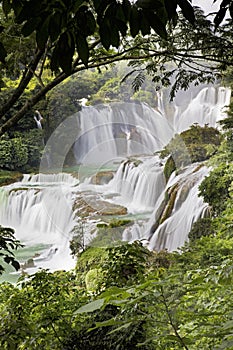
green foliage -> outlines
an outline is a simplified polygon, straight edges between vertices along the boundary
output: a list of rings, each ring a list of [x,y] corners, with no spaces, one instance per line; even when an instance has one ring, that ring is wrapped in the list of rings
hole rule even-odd
[[[14,232],[14,230],[10,228],[7,228],[0,226],[0,263],[1,261],[0,268],[0,275],[2,274],[5,269],[4,270],[4,265],[2,265],[3,262],[7,264],[11,264],[17,271],[20,267],[20,266],[17,260],[15,259],[13,251],[22,246],[19,241],[15,239]]]
[[[183,254],[172,254],[167,252],[153,253],[146,250],[138,242],[108,249],[89,247],[78,257],[76,273],[64,272],[49,273],[41,271],[21,282],[20,289],[6,284],[0,285],[0,345],[2,349],[43,349],[48,350],[52,348],[64,350],[79,349],[85,350],[107,349],[132,350],[136,348],[148,350],[167,349],[177,350],[181,349],[196,350],[223,349],[228,350],[232,349],[232,287],[233,271],[231,258],[233,245],[231,240],[209,235],[195,239],[183,250]],[[99,295],[95,289],[100,282],[102,290]],[[85,277],[87,289],[84,282],[81,286],[82,272]]]
[[[41,154],[42,146],[42,137],[41,133],[37,130],[31,130],[25,134],[15,133],[15,137],[8,139],[0,139],[0,152],[1,168],[4,169],[15,170],[19,170],[23,171],[26,170],[26,166],[30,168],[33,167],[38,167],[40,163]]]
[[[218,130],[214,128],[206,126],[202,127],[194,124],[187,130],[183,132],[179,135],[176,135],[162,151],[160,156],[164,157],[170,155],[173,160],[174,164],[172,162],[171,158],[169,158],[167,166],[165,168],[168,173],[167,176],[169,175],[170,171],[174,169],[174,165],[175,165],[177,169],[183,166],[187,165],[191,163],[203,161],[209,158],[212,154],[216,152],[217,148],[220,144],[221,140],[221,136]]]
[[[13,138],[15,139],[7,140],[0,140],[0,151],[1,167],[7,169],[13,170],[17,169],[21,169],[28,161],[28,157],[27,148],[25,144],[23,142],[21,138]]]
[[[213,213],[219,215],[226,207],[227,201],[230,197],[229,191],[229,187],[233,180],[233,174],[232,176],[233,167],[232,163],[228,164],[227,163],[223,163],[211,171],[209,175],[203,180],[199,188],[200,190],[200,195],[203,196],[204,200],[211,205],[212,209],[213,209]]]
[[[4,186],[21,180],[23,176],[23,174],[19,172],[10,171],[2,170],[0,168],[0,186]]]
[[[205,236],[214,235],[216,231],[216,230],[213,224],[213,219],[209,217],[205,217],[207,218],[201,218],[195,222],[192,226],[191,230],[188,235],[189,240],[192,241],[193,241],[200,238]]]
[[[104,287],[115,286],[120,287],[126,285],[130,285],[136,283],[144,278],[145,274],[146,262],[149,255],[149,251],[143,247],[141,243],[136,241],[131,244],[124,244],[114,247],[107,248],[108,255],[106,260],[102,267],[103,279]]]
[[[121,3],[114,0],[106,3],[97,0],[92,3],[82,1],[64,2],[49,1],[37,2],[36,7],[33,0],[27,1],[23,1],[17,5],[7,0],[3,2],[3,10],[6,16],[13,10],[16,23],[22,25],[21,30],[24,37],[30,37],[35,31],[37,45],[42,51],[50,40],[53,47],[51,58],[51,70],[56,71],[60,68],[67,74],[71,74],[73,57],[76,51],[83,64],[87,67],[89,59],[89,53],[88,38],[98,32],[103,47],[107,50],[112,46],[118,48],[120,44],[120,38],[126,36],[129,26],[132,37],[134,37],[141,31],[143,35],[150,34],[152,28],[163,39],[167,38],[166,24],[175,17],[177,16],[177,6],[179,5],[185,17],[192,23],[194,23],[194,11],[188,0],[176,1],[173,6],[169,6],[169,0],[159,4],[153,2],[143,1],[138,1],[133,4],[126,0]],[[1,44],[0,51],[0,61],[5,62],[7,54],[3,44]]]

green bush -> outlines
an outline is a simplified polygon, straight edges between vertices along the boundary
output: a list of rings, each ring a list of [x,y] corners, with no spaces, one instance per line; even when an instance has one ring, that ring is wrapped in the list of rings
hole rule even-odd
[[[233,164],[227,164],[223,163],[211,171],[209,175],[204,179],[199,187],[200,191],[200,195],[204,198],[205,202],[209,203],[211,206],[215,215],[219,215],[222,211],[226,209],[227,201],[230,197],[229,188],[233,180]]]
[[[221,140],[221,136],[218,130],[212,127],[207,126],[202,127],[198,125],[192,125],[189,129],[183,132],[179,135],[176,135],[162,151],[161,153],[161,157],[165,157],[171,155],[172,158],[177,169],[178,168],[187,165],[191,163],[203,161],[209,158],[215,152],[220,144]],[[167,176],[170,174],[168,170],[168,174],[164,174]]]

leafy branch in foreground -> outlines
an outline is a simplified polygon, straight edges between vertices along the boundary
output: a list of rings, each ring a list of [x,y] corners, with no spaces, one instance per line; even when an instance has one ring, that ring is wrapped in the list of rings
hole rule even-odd
[[[15,259],[13,251],[23,246],[19,241],[15,239],[14,232],[15,231],[11,228],[7,228],[0,226],[0,258],[2,258],[5,263],[10,264],[17,270],[21,267],[20,266],[19,262]],[[4,266],[0,264],[0,274],[2,274],[4,270]]]

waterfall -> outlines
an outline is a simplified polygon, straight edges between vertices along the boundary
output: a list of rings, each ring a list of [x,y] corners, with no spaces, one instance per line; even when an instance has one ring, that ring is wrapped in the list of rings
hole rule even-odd
[[[147,105],[143,103],[114,103],[110,105],[103,105],[95,107],[84,107],[78,115],[80,131],[74,146],[75,157],[78,163],[85,163],[98,164],[122,156],[146,154],[150,154],[160,149],[169,141],[173,134],[172,128],[165,116],[161,113],[151,108]]]
[[[69,268],[75,264],[69,256],[69,248],[70,232],[73,226],[72,195],[72,187],[77,180],[73,178],[67,174],[39,174],[34,176],[25,175],[22,182],[3,187],[1,191],[0,214],[0,223],[4,226],[9,226],[15,229],[17,239],[27,246],[33,246],[42,244],[47,248],[36,264],[36,267],[51,268]],[[41,180],[42,178],[43,182],[37,182]]]
[[[197,168],[199,167],[195,164],[190,166],[181,174],[171,178],[157,203],[149,221],[146,226],[144,237],[149,240],[149,248],[157,250],[166,249],[170,251],[174,250],[182,246],[187,239],[193,223],[201,217],[203,217],[208,210],[208,204],[203,201],[203,198],[198,196],[199,191],[198,188],[204,177],[208,174],[209,170],[205,167]],[[171,191],[171,197],[164,209],[169,211],[168,205],[173,206],[171,212],[168,217],[163,218],[162,207],[166,196],[170,189],[173,189],[173,194]]]
[[[128,160],[127,160],[120,165],[113,179],[108,186],[111,190],[121,195],[115,199],[116,203],[125,205],[131,213],[137,212],[152,211],[159,197],[165,186],[165,180],[163,172],[163,165],[158,156],[150,156],[152,157]]]
[[[197,123],[201,126],[207,125],[214,127],[218,126],[217,122],[222,119],[226,116],[226,112],[224,108],[229,104],[231,94],[231,90],[226,88],[221,87],[217,89],[213,87],[206,87],[201,90],[196,96],[197,97],[192,98],[186,107],[182,106],[182,102],[175,104],[174,123],[174,128],[178,134],[179,133],[189,128],[191,124]]]
[[[55,184],[62,183],[72,185],[74,186],[78,184],[78,179],[75,178],[71,175],[67,173],[55,173],[49,174],[40,173],[36,174],[24,174],[22,181],[22,183],[39,184],[43,183],[44,184],[50,184],[54,183]]]
[[[118,169],[108,184],[101,185],[93,184],[90,179],[75,178],[68,173],[23,175],[23,181],[0,188],[0,225],[14,227],[18,239],[27,246],[44,245],[44,252],[34,260],[36,268],[65,269],[75,265],[69,254],[70,232],[74,225],[73,203],[81,194],[83,201],[95,209],[105,201],[127,207],[128,214],[135,218],[137,214],[140,219],[135,219],[135,224],[127,228],[123,234],[123,239],[130,240],[142,238],[147,240],[150,249],[164,249],[173,250],[184,244],[194,221],[206,214],[208,206],[198,194],[198,186],[209,171],[206,167],[195,164],[186,168],[178,175],[173,173],[166,185],[164,177],[164,165],[156,152],[162,149],[170,140],[174,134],[187,128],[194,123],[214,125],[225,116],[224,108],[230,102],[230,89],[206,87],[189,98],[182,102],[182,93],[171,106],[165,103],[163,93],[159,95],[157,111],[142,103],[116,103],[94,107],[83,107],[82,111],[64,121],[67,125],[62,124],[57,130],[50,145],[62,168],[65,157],[74,141],[74,153],[80,170],[95,167],[97,172],[109,162],[120,162]],[[85,223],[93,226],[95,222],[90,216]],[[68,135],[69,140],[63,136]]]

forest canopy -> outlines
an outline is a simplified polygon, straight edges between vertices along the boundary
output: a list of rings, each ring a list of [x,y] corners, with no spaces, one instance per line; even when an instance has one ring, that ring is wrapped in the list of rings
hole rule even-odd
[[[133,87],[137,91],[144,80],[146,74],[149,74],[154,83],[159,87],[173,82],[171,97],[175,94],[178,89],[187,89],[190,83],[204,83],[213,82],[220,77],[220,72],[232,65],[232,30],[231,17],[224,19],[228,12],[232,15],[232,0],[223,0],[219,9],[212,21],[200,8],[192,6],[191,2],[187,0],[178,0],[174,1],[164,0],[139,0],[135,2],[110,0],[106,1],[69,1],[47,1],[25,1],[5,0],[0,2],[2,5],[0,19],[0,79],[2,92],[7,84],[11,86],[7,93],[3,93],[0,111],[0,136],[10,129],[28,112],[32,110],[37,103],[45,97],[47,93],[69,76],[89,68],[99,69],[113,63],[124,60],[128,61],[131,67],[131,74],[134,78]],[[23,96],[25,100],[16,111],[14,107]]]

